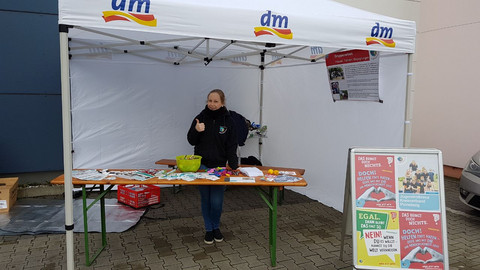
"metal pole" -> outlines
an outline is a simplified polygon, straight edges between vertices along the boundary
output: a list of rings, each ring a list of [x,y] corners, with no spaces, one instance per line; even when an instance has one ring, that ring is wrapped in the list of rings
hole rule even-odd
[[[407,148],[411,146],[411,134],[412,130],[413,110],[414,93],[413,84],[413,54],[408,54],[407,72],[406,95],[405,119],[404,126],[404,141],[403,146]]]
[[[69,64],[68,41],[68,30],[60,31],[60,53],[61,75],[61,86],[62,108],[63,140],[64,173],[64,185],[65,207],[65,218],[66,240],[67,269],[74,269],[74,240],[73,229],[74,225],[73,218],[73,205],[72,164],[71,126],[70,79]]]
[[[264,70],[265,56],[265,52],[262,52],[261,55],[260,75],[260,101],[259,123],[261,127],[263,124],[263,99],[264,79]],[[261,162],[262,158],[262,145],[263,143],[261,135],[259,138],[259,159]]]

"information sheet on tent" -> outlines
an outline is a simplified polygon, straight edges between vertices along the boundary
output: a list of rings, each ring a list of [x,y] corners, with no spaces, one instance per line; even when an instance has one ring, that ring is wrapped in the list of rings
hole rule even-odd
[[[355,148],[350,150],[346,187],[344,215],[351,215],[351,224],[343,223],[342,238],[342,253],[344,239],[347,226],[351,226],[353,233],[353,263],[356,269],[394,269],[398,268],[417,269],[448,269],[448,254],[442,160],[441,151],[434,149],[365,149]]]
[[[350,51],[331,53],[326,56],[326,64],[328,71],[330,88],[332,95],[334,101],[343,100],[380,101],[379,94],[379,52],[375,51],[357,50],[350,50]]]

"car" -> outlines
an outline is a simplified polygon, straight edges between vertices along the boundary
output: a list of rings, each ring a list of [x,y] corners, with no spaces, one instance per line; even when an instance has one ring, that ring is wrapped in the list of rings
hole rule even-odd
[[[471,207],[479,211],[480,211],[480,151],[475,154],[472,157],[466,165],[462,172],[460,180],[459,197],[462,202]]]

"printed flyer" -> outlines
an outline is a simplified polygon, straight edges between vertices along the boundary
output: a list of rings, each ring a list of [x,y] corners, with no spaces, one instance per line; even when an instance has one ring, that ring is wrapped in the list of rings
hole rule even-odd
[[[326,57],[326,64],[328,71],[330,87],[332,95],[334,101],[341,100],[352,100],[375,101],[379,101],[379,85],[378,81],[379,75],[379,61],[378,52],[374,51],[358,50],[351,50],[342,52],[328,54]]]
[[[399,221],[400,223],[400,242],[402,262],[401,260],[402,268],[417,269],[444,269],[444,262],[442,238],[441,216],[439,213],[404,211],[400,211]]]
[[[365,208],[392,209],[396,209],[396,191],[394,169],[395,171],[394,159],[393,155],[386,156],[384,155],[357,155],[355,161],[355,166],[356,206]]]
[[[416,155],[401,155],[396,157],[396,172],[398,184],[399,202],[399,208],[402,210],[440,210],[438,163],[434,156]]]
[[[378,210],[357,210],[356,215],[357,232],[356,236],[357,240],[357,264],[360,266],[376,266],[383,267],[400,268],[400,242],[398,212],[396,211]]]
[[[350,166],[354,165],[349,179],[352,183],[352,196],[354,243],[354,263],[358,268],[367,269],[379,269],[390,268],[428,270],[443,270],[448,262],[448,248],[446,244],[446,233],[443,229],[446,224],[442,213],[441,189],[443,178],[441,174],[439,156],[434,153],[404,153],[399,151],[392,153],[356,153],[350,161]]]

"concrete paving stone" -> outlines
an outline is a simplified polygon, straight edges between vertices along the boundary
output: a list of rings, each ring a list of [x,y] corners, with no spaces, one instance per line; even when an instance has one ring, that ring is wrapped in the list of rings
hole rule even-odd
[[[225,242],[219,243],[221,244],[216,244],[216,247],[221,251],[224,256],[226,255],[233,254],[238,254],[238,253],[235,249],[234,250],[230,244],[224,241]]]
[[[182,270],[200,270],[201,269],[200,266],[186,267],[182,266]]]
[[[327,258],[324,260],[326,260],[333,264],[337,268],[342,268],[350,266],[351,267],[352,262],[348,262],[348,263],[342,260],[340,260],[338,256],[336,256],[334,257]]]
[[[110,270],[113,268],[110,266],[92,266],[94,267],[90,267],[93,268],[95,270]]]
[[[277,264],[282,266],[286,268],[287,269],[299,269],[298,265],[291,259],[283,261],[277,261]],[[270,261],[267,262],[270,264]]]
[[[229,254],[224,256],[229,260],[231,265],[233,266],[237,264],[246,263],[246,261],[244,259],[240,257],[240,254]]]
[[[153,244],[149,244],[147,245],[141,245],[140,248],[142,254],[146,254],[157,253],[157,251],[154,245]]]
[[[281,251],[283,254],[287,255],[296,253],[297,251],[293,248],[287,244],[278,245],[278,242],[277,245],[277,251]]]
[[[276,256],[276,261],[279,262],[290,260],[293,260],[285,254],[284,254],[282,250],[277,249]],[[270,255],[269,258],[270,260]]]
[[[180,247],[182,248],[172,249],[172,250],[175,254],[176,258],[179,259],[187,257],[191,257],[192,255],[188,250],[188,248],[184,247]]]
[[[46,256],[43,260],[45,264],[52,263],[53,263],[57,264],[63,260],[63,251],[61,252],[56,251],[52,253],[51,251],[47,250],[46,255]]]
[[[265,264],[264,263],[260,261],[258,257],[254,255],[250,256],[242,257],[242,259],[246,261],[249,267],[251,268],[259,266],[265,266]]]
[[[222,261],[228,260],[228,258],[223,255],[224,254],[220,251],[216,252],[208,253],[208,254],[210,257],[213,263],[216,263]]]
[[[315,254],[317,255],[307,256],[306,259],[307,259],[313,263],[316,265],[314,266],[320,267],[324,265],[330,264],[330,262],[320,257],[320,255],[319,255]]]
[[[28,256],[25,266],[28,267],[41,267],[43,266],[43,262],[44,256]]]
[[[329,252],[338,252],[340,249],[339,245],[335,246],[333,245],[329,242],[325,243],[320,244],[321,247],[325,249]]]
[[[141,249],[139,243],[131,243],[124,245],[124,250],[126,254],[135,253],[141,252]]]
[[[198,267],[201,265],[194,261],[193,257],[185,257],[177,260],[182,264],[182,268],[185,268]]]
[[[241,270],[247,270],[251,269],[248,264],[249,263],[242,263],[234,265],[232,269]]]
[[[112,269],[131,269],[131,267],[127,262],[123,261],[113,261]]]
[[[92,264],[92,266],[97,267],[110,266],[112,263],[112,261],[110,257],[103,257],[99,256]]]
[[[159,263],[159,262],[163,263],[163,261],[159,256],[159,255],[155,253],[156,254],[142,254],[142,257],[145,258],[146,262],[149,263]]]
[[[252,270],[267,270],[271,268],[269,265],[264,264],[259,266],[253,267],[249,268]]]
[[[304,257],[310,256],[317,254],[311,250],[306,246],[302,246],[302,247],[295,248],[296,251],[301,253]]]
[[[202,269],[217,269],[217,268],[213,263],[210,258],[206,258],[206,259],[195,260],[195,264],[196,262],[200,267]]]
[[[162,245],[166,246],[167,245],[171,247],[172,249],[176,249],[180,248],[185,247],[182,240],[180,239],[173,241],[165,241],[164,244],[155,244],[156,248],[161,247]]]
[[[0,255],[5,254],[3,253],[7,254],[15,251],[18,246],[18,244],[14,243],[10,243],[6,244],[0,243]],[[24,247],[21,248],[24,249]]]
[[[297,253],[287,254],[287,256],[294,260],[296,264],[301,264],[306,263],[311,261],[304,257],[302,253],[298,252]]]
[[[204,243],[202,238],[202,240],[187,243],[183,243],[183,244],[190,252],[200,250],[204,248],[207,244]]]
[[[129,261],[129,263],[128,263],[131,267],[131,269],[150,269],[145,265],[145,261],[143,260],[138,260],[134,261]]]
[[[312,250],[312,251],[317,253],[318,254],[319,254],[322,259],[325,259],[333,257],[338,256],[338,253],[332,253],[328,251],[325,248],[321,247],[323,248]]]
[[[257,249],[252,251],[252,252],[258,260],[264,259],[266,258],[270,258],[270,254],[268,250],[265,248],[260,248],[262,249]]]
[[[160,256],[160,258],[163,262],[163,265],[166,267],[177,264],[179,264],[179,263],[176,258],[175,255],[169,255],[167,256]]]
[[[236,250],[240,256],[242,259],[242,257],[246,257],[254,255],[255,254],[251,251],[250,251],[248,246],[244,246],[242,247],[236,248]]]

